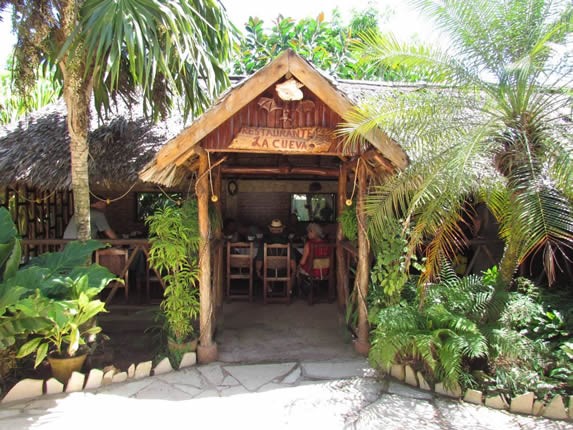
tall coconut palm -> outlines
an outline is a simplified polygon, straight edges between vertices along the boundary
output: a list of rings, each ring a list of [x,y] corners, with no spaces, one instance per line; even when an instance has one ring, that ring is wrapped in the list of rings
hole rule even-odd
[[[13,8],[13,20],[17,34],[17,43],[15,52],[16,82],[24,93],[33,85],[35,68],[41,62],[52,62],[60,68],[63,85],[63,95],[68,111],[67,121],[70,141],[72,186],[74,191],[74,207],[78,220],[78,237],[84,240],[90,237],[89,209],[88,148],[87,140],[90,114],[90,100],[94,97],[97,109],[109,109],[112,94],[132,95],[137,88],[137,96],[143,98],[145,113],[156,118],[161,115],[166,115],[173,106],[173,100],[179,97],[183,100],[182,107],[186,113],[197,114],[213,96],[228,83],[223,64],[229,59],[232,42],[231,26],[219,0],[48,0],[44,1],[22,0],[1,0],[0,12],[11,4]]]
[[[444,255],[453,255],[467,240],[461,220],[467,219],[468,202],[477,198],[485,203],[500,223],[500,235],[506,245],[500,265],[502,281],[509,284],[520,262],[532,254],[541,253],[550,282],[555,276],[555,255],[573,244],[573,145],[571,121],[571,85],[573,81],[572,50],[573,7],[569,1],[531,0],[491,0],[451,1],[416,0],[414,5],[434,20],[447,35],[450,46],[444,48],[401,43],[391,36],[372,36],[358,48],[364,56],[388,65],[398,64],[420,70],[430,80],[440,84],[393,92],[361,106],[344,129],[351,145],[357,143],[359,135],[376,126],[382,127],[406,149],[411,159],[410,166],[375,189],[369,198],[367,209],[372,217],[373,233],[385,226],[386,219],[398,217],[411,227],[410,247],[412,252],[422,243],[426,244],[427,276],[434,276]]]

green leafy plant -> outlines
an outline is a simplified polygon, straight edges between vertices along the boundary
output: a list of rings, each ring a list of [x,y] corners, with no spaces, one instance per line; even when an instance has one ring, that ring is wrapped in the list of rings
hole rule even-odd
[[[376,254],[376,260],[370,272],[370,284],[368,296],[369,313],[370,319],[374,319],[380,309],[384,307],[398,304],[404,287],[410,278],[410,266],[422,272],[423,266],[418,264],[416,255],[409,255],[407,245],[409,232],[403,230],[399,222],[387,223],[385,231],[381,234],[373,237],[371,241]]]
[[[478,358],[487,356],[487,341],[475,323],[462,316],[454,314],[446,309],[443,305],[432,305],[421,310],[415,305],[402,304],[382,309],[378,314],[378,325],[373,334],[372,348],[370,352],[369,359],[376,365],[386,369],[394,362],[413,362],[415,367],[422,368],[430,381],[442,381],[446,387],[451,387],[458,383],[463,370],[463,358]]]
[[[97,241],[79,242],[69,242],[62,252],[47,253],[33,259],[28,263],[18,268],[15,262],[19,263],[20,243],[16,236],[16,230],[8,212],[4,208],[0,208],[0,251],[5,267],[0,285],[0,349],[11,347],[16,341],[17,337],[33,337],[19,349],[18,357],[24,357],[36,351],[36,366],[44,359],[48,352],[54,352],[61,355],[74,355],[80,346],[86,344],[86,337],[100,332],[99,327],[87,324],[99,313],[105,311],[103,302],[93,299],[115,276],[104,267],[89,263],[92,253],[105,245]]]
[[[18,353],[19,359],[36,352],[35,368],[41,363],[48,353],[60,358],[74,356],[80,351],[80,347],[86,344],[87,337],[101,332],[101,327],[92,324],[94,317],[105,310],[105,304],[98,299],[92,300],[87,292],[92,290],[89,285],[87,274],[73,281],[70,287],[78,294],[77,298],[66,300],[59,300],[49,299],[40,295],[38,291],[36,295],[26,299],[14,306],[14,310],[33,316],[39,313],[50,323],[44,328],[37,331],[35,336],[21,347]]]
[[[517,307],[511,305],[518,299],[523,302],[521,295],[507,293],[507,288],[499,282],[499,274],[496,268],[491,269],[482,276],[472,275],[459,278],[450,263],[445,260],[440,271],[438,283],[425,285],[410,302],[404,302],[381,310],[377,315],[370,357],[375,364],[386,367],[395,362],[412,362],[424,371],[429,380],[442,381],[447,385],[461,383],[467,386],[472,384],[473,371],[481,369],[495,373],[498,369],[503,373],[539,357],[539,350],[531,339],[508,323],[508,315]],[[522,372],[533,370],[529,367],[522,366]]]
[[[357,240],[358,234],[358,223],[356,215],[356,208],[354,203],[350,206],[346,206],[344,210],[339,214],[338,221],[340,224],[344,235],[348,240],[353,241]]]
[[[187,341],[194,333],[193,321],[198,317],[200,307],[196,283],[199,278],[198,253],[199,242],[198,215],[196,201],[188,200],[179,208],[166,206],[147,218],[150,234],[150,251],[149,264],[164,275],[166,286],[161,307],[165,315],[168,327],[169,336],[178,342]]]

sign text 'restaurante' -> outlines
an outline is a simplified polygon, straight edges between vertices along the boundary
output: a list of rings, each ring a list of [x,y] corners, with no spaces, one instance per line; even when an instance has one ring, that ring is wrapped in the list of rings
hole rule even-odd
[[[334,134],[330,129],[315,127],[296,128],[290,129],[243,127],[235,137],[231,143],[230,148],[266,152],[294,152],[313,153],[328,152],[330,148],[336,141]]]

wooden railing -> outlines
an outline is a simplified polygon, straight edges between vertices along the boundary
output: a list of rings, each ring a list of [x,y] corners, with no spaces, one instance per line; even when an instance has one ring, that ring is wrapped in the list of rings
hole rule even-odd
[[[145,281],[147,297],[149,299],[150,281],[150,274],[154,276],[164,289],[163,280],[158,272],[148,264],[149,252],[149,241],[146,239],[102,239],[101,242],[110,246],[128,249],[128,258],[124,266],[119,273],[117,273],[118,278],[125,278],[126,274],[138,256],[143,254],[145,262]],[[70,240],[64,239],[22,239],[23,251],[23,259],[25,263],[32,257],[48,252],[54,252],[61,251]],[[115,283],[106,299],[106,303],[110,302],[120,285]]]

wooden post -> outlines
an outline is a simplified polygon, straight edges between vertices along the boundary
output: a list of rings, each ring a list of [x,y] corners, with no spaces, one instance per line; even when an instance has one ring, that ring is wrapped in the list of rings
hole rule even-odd
[[[356,172],[358,183],[357,213],[358,227],[358,259],[355,284],[357,291],[357,301],[358,317],[357,338],[355,342],[355,350],[362,355],[367,355],[370,347],[369,342],[369,333],[368,312],[366,299],[368,293],[369,271],[369,246],[367,234],[367,223],[365,211],[365,204],[367,181],[367,169],[359,162],[356,168]]]
[[[217,344],[212,340],[213,328],[213,302],[211,282],[211,265],[209,237],[209,222],[208,211],[209,199],[208,156],[206,152],[201,151],[199,155],[199,168],[196,189],[198,204],[198,212],[200,236],[199,254],[200,276],[200,341],[197,351],[197,358],[200,363],[209,363],[217,360],[218,356]]]
[[[214,235],[218,245],[216,249],[214,271],[214,280],[213,282],[215,290],[216,317],[219,317],[221,308],[223,303],[223,275],[224,271],[223,264],[223,252],[222,211],[222,205],[221,201],[222,187],[221,169],[218,165],[213,171],[213,192],[218,198],[214,204],[218,218],[221,224],[216,227],[214,231]]]
[[[341,243],[344,237],[340,221],[337,225],[336,244],[337,277],[337,298],[338,306],[341,311],[346,304],[349,292],[348,289],[348,275],[344,258],[344,251]],[[340,172],[338,182],[338,209],[337,213],[340,215],[347,207],[345,203],[347,198],[347,179],[348,171],[347,164],[343,161],[340,167]]]

